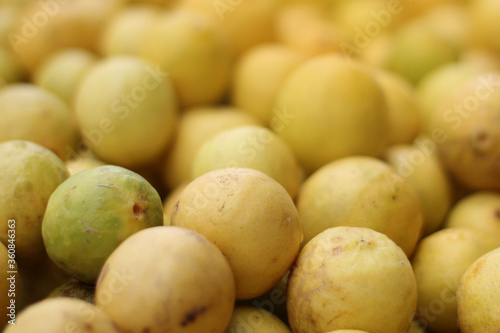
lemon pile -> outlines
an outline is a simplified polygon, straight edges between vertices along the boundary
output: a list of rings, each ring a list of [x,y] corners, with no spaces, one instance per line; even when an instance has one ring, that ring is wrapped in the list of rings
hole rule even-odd
[[[0,0],[0,325],[7,333],[44,332],[169,332],[418,333],[500,333],[500,24],[500,2],[489,0],[42,0]]]

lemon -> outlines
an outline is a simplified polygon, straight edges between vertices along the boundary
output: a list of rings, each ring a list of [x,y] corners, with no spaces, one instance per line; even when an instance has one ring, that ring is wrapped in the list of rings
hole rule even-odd
[[[497,89],[497,85],[500,80],[500,72],[490,72],[475,77],[463,83],[442,101],[434,113],[431,122],[431,129],[434,133],[438,133],[436,141],[440,158],[451,175],[464,187],[473,190],[493,190],[500,189],[500,166],[494,162],[500,155],[500,90]]]
[[[236,298],[241,300],[254,298],[263,294],[274,286],[290,268],[297,255],[302,239],[302,232],[299,221],[299,215],[291,197],[279,183],[260,171],[243,168],[226,168],[209,172],[192,181],[181,194],[172,214],[171,225],[183,227],[199,232],[216,245],[225,255],[234,273],[236,284]]]
[[[446,171],[436,153],[436,145],[428,136],[419,136],[412,145],[397,145],[389,147],[384,154],[386,160],[395,170],[398,174],[406,179],[416,191],[420,200],[423,216],[423,224],[422,235],[426,236],[439,229],[444,222],[446,216],[452,205],[452,186]]]
[[[185,182],[191,181],[192,167],[193,161],[202,143],[221,131],[234,127],[246,125],[260,125],[259,120],[238,108],[233,106],[208,106],[206,107],[196,107],[185,110],[181,115],[172,146],[164,160],[162,166],[162,174],[165,185],[171,189]]]
[[[412,264],[417,283],[418,297],[418,308],[417,313],[421,322],[432,331],[441,332],[458,332],[456,293],[460,279],[470,265],[479,257],[500,245],[500,240],[489,234],[469,228],[451,228],[438,231],[424,238],[418,245],[412,260]]]
[[[37,143],[52,151],[65,161],[68,158],[70,153],[77,143],[78,137],[78,129],[75,117],[71,109],[61,98],[54,94],[33,84],[24,83],[9,85],[0,90],[0,116],[2,120],[0,124],[0,142],[11,140],[25,140]]]
[[[153,6],[142,4],[141,5],[129,6],[125,7],[110,18],[103,30],[99,45],[99,50],[104,56],[125,55],[138,55],[143,40],[146,36],[148,32],[160,16],[160,11]]]
[[[469,40],[470,44],[479,48],[484,48],[490,50],[498,55],[500,52],[500,43],[496,37],[500,33],[500,29],[497,23],[498,17],[500,14],[500,4],[497,2],[485,0],[477,0],[471,2],[469,7],[468,15],[470,22],[470,29]]]
[[[173,139],[178,117],[178,102],[174,86],[169,75],[156,65],[136,56],[115,56],[102,59],[91,68],[83,78],[75,95],[75,110],[82,134],[83,139],[97,157],[110,164],[115,164],[129,168],[147,165],[160,157]]]
[[[436,108],[443,99],[455,89],[469,79],[477,75],[481,74],[482,70],[476,66],[466,62],[454,62],[441,65],[427,73],[422,79],[416,87],[416,91],[419,105],[420,117],[422,121],[422,130],[427,132],[431,131],[430,122],[434,113]]]
[[[1,226],[0,241],[8,247],[11,231],[15,229],[15,257],[25,261],[37,261],[41,255],[45,253],[44,245],[41,232],[41,226],[49,199],[58,186],[66,180],[69,176],[64,162],[53,153],[47,149],[30,141],[12,140],[0,144],[0,182],[1,186],[0,197],[0,220]]]
[[[11,43],[8,37],[10,32],[12,31],[13,27],[17,22],[19,16],[18,16],[22,8],[22,7],[17,4],[13,3],[7,3],[5,0],[0,7],[0,48],[4,47],[11,48]]]
[[[54,263],[68,275],[88,284],[94,284],[107,258],[126,238],[143,229],[164,224],[161,198],[153,186],[145,179],[136,173],[122,167],[111,165],[105,165],[86,170],[73,175],[60,184],[51,195],[46,207],[41,229],[45,250]]]
[[[241,332],[250,333],[291,333],[290,329],[278,318],[273,314],[263,309],[252,306],[236,305],[230,322],[224,333],[237,333]]]
[[[492,191],[479,191],[472,193],[461,199],[451,208],[444,225],[446,227],[452,228],[457,227],[467,227],[477,229],[492,234],[500,236],[500,193]]]
[[[295,68],[285,81],[278,95],[274,110],[275,121],[271,123],[271,128],[283,138],[293,150],[300,164],[309,173],[336,159],[352,155],[363,155],[378,156],[385,145],[388,127],[386,104],[383,92],[376,80],[368,69],[363,65],[354,61],[349,61],[339,55],[328,55],[313,57]]]
[[[343,158],[328,164],[315,172],[305,180],[298,195],[297,207],[300,214],[302,228],[304,233],[304,244],[326,229],[338,226],[365,227],[370,228],[385,234],[397,244],[409,257],[420,237],[423,220],[422,212],[418,195],[409,182],[394,171],[386,162],[370,157],[356,156]]]
[[[93,53],[83,49],[75,49],[69,48],[54,53],[45,60],[37,69],[34,74],[34,83],[41,87],[50,91],[57,95],[69,105],[73,105],[74,96],[78,86],[85,74],[98,59]]]
[[[466,333],[497,333],[500,326],[500,278],[500,248],[497,248],[485,254],[476,260],[467,270],[461,278],[457,293],[458,320],[461,332]]]
[[[405,8],[406,3],[398,2],[388,2],[385,0],[339,0],[331,1],[332,5],[328,12],[330,20],[338,25],[342,38],[342,45],[350,45],[362,51],[371,46],[372,40],[383,34],[390,32],[396,28],[404,21],[404,17],[407,12]]]
[[[225,94],[229,86],[231,65],[232,58],[228,44],[215,24],[206,17],[193,11],[174,9],[163,13],[148,30],[143,39],[139,52],[140,56],[152,62],[160,65],[168,74],[175,86],[180,106],[184,108],[204,105],[217,104]]]
[[[231,52],[236,57],[253,47],[263,43],[270,42],[274,39],[274,17],[281,3],[281,0],[255,0],[249,1],[237,0],[231,1],[215,0],[179,0],[177,7],[183,9],[187,9],[195,11],[205,16],[212,21],[223,34],[224,39],[228,41]]]
[[[458,52],[452,42],[448,40],[440,34],[438,29],[427,23],[424,18],[416,18],[405,23],[393,31],[386,59],[383,64],[383,67],[400,74],[415,85],[430,71],[448,62],[456,61],[458,57]]]
[[[307,2],[303,1],[285,3],[278,11],[275,19],[276,33],[276,37],[279,42],[289,47],[299,51],[309,56],[316,56],[337,51],[339,48],[341,37],[336,25],[328,18],[325,12],[324,5],[317,2]]]
[[[183,228],[168,226],[158,226],[135,234],[120,245],[107,260],[100,274],[96,287],[96,305],[111,317],[121,331],[127,332],[159,332],[163,331],[192,333],[203,332],[223,332],[229,323],[234,308],[235,296],[235,284],[233,274],[227,260],[216,246],[200,234]]]
[[[227,168],[248,168],[261,171],[271,177],[283,186],[288,192],[291,197],[294,198],[298,190],[300,180],[299,169],[296,159],[291,150],[283,139],[267,128],[259,126],[239,126],[234,128],[225,130],[205,141],[198,151],[194,159],[192,169],[192,180],[212,170]]]
[[[375,333],[404,333],[409,327],[416,309],[417,295],[415,278],[410,263],[402,250],[386,236],[369,228],[351,227],[334,227],[324,231],[309,241],[301,251],[290,274],[287,292],[287,305],[290,325],[293,332],[299,333],[324,332],[348,327]]]
[[[389,137],[386,145],[397,144],[412,143],[419,132],[420,128],[420,116],[415,92],[413,87],[406,79],[401,76],[386,70],[375,70],[375,76],[383,91],[386,99],[387,105],[389,129]]]
[[[289,73],[306,58],[299,52],[283,45],[275,43],[276,44],[264,44],[245,52],[235,65],[234,81],[233,83],[231,99],[234,105],[249,113],[259,119],[264,124],[269,124],[272,118],[274,102],[279,89]]]
[[[34,303],[19,313],[15,321],[15,325],[8,325],[5,332],[12,333],[39,332],[63,332],[69,329],[77,331],[85,331],[91,333],[119,333],[118,329],[110,317],[97,307],[85,301],[71,298],[58,297],[44,300]]]
[[[15,23],[7,36],[11,46],[22,65],[29,74],[33,74],[36,69],[44,60],[55,52],[68,47],[82,48],[93,51],[97,51],[99,37],[107,21],[122,5],[121,0],[102,1],[98,0],[75,0],[64,2],[56,1],[47,3],[42,7],[37,1],[29,1],[19,12]]]

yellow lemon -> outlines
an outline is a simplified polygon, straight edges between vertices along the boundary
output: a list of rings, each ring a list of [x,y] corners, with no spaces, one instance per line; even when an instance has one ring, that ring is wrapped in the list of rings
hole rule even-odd
[[[402,249],[386,236],[369,228],[349,227],[334,227],[324,231],[309,241],[301,251],[289,278],[287,294],[287,305],[290,325],[293,332],[299,333],[324,332],[348,327],[375,333],[404,333],[409,327],[415,312],[417,300],[416,282],[410,263]]]
[[[418,304],[417,315],[421,322],[432,331],[447,333],[458,333],[456,293],[460,279],[470,265],[479,257],[500,245],[500,240],[489,234],[469,228],[451,228],[438,231],[424,238],[417,247],[412,260],[412,264],[417,283],[418,297]]]
[[[181,194],[172,214],[171,221],[172,225],[188,228],[205,236],[224,253],[233,271],[236,282],[236,299],[248,299],[258,297],[273,287],[290,268],[298,253],[302,236],[298,212],[290,196],[280,184],[265,174],[257,170],[241,168],[227,168],[212,171],[201,176],[191,182]]]
[[[77,331],[85,331],[91,333],[118,333],[120,332],[111,318],[100,309],[86,301],[70,298],[57,297],[44,300],[34,303],[19,313],[15,321],[15,325],[8,325],[5,332],[10,333],[41,332],[63,332],[69,329]]]
[[[412,143],[419,132],[420,128],[420,117],[416,95],[412,86],[406,79],[401,76],[386,70],[375,70],[375,76],[383,91],[386,98],[388,115],[389,131],[389,135],[387,145],[397,144]]]
[[[146,36],[149,30],[160,16],[160,11],[153,6],[143,5],[129,6],[125,7],[108,20],[100,39],[99,49],[102,54],[106,56],[121,55],[125,54],[132,55],[137,55],[139,54],[142,41]]]
[[[73,106],[74,96],[80,82],[86,73],[97,60],[97,57],[92,53],[83,49],[75,49],[69,48],[56,52],[47,58],[35,71],[33,80],[35,84],[54,93],[64,100],[68,105]]]
[[[290,329],[277,317],[273,314],[263,309],[257,307],[251,306],[237,305],[234,310],[229,326],[226,328],[225,333],[237,333],[241,332],[250,333],[291,333]]]
[[[161,15],[147,32],[140,47],[139,55],[150,61],[160,65],[168,74],[175,86],[181,108],[185,108],[203,105],[215,104],[221,101],[229,86],[230,81],[231,55],[228,44],[215,24],[203,15],[187,10],[175,9],[167,11]]]
[[[500,193],[492,191],[478,191],[470,194],[456,202],[450,211],[445,222],[444,226],[449,228],[460,227],[467,227],[481,230],[488,233],[497,235],[500,239]]]
[[[431,130],[436,139],[439,155],[443,163],[452,176],[461,184],[468,189],[477,190],[489,189],[494,190],[500,189],[500,165],[495,162],[500,156],[500,91],[498,87],[500,72],[490,72],[475,77],[463,83],[442,101],[434,112],[431,122]]]
[[[461,332],[466,333],[497,333],[500,326],[500,278],[500,247],[499,247],[485,254],[472,263],[462,277],[457,292],[457,297],[458,319]]]
[[[428,136],[421,136],[411,145],[397,145],[389,147],[384,154],[386,160],[395,170],[399,175],[407,179],[416,191],[420,200],[423,216],[423,226],[422,235],[426,236],[439,229],[442,225],[449,210],[452,205],[452,186],[446,171],[436,153],[436,145]]]
[[[304,233],[304,244],[326,229],[338,226],[367,227],[385,234],[404,250],[407,255],[411,254],[420,236],[423,221],[422,212],[418,195],[409,182],[394,171],[386,162],[370,157],[359,156],[343,158],[330,163],[318,170],[306,179],[302,186],[298,195],[297,207],[300,214],[302,228]]]
[[[133,56],[116,56],[103,59],[94,65],[86,74],[80,84],[75,97],[75,110],[82,134],[84,140],[97,157],[108,163],[124,166],[128,168],[142,166],[153,162],[161,156],[173,138],[175,129],[178,119],[178,101],[172,81],[168,74],[157,66],[141,58]]]
[[[254,48],[244,53],[235,66],[234,80],[232,90],[231,99],[236,106],[256,117],[266,125],[270,123],[273,113],[273,108],[276,96],[283,82],[291,71],[306,58],[303,54],[284,45],[277,44],[265,44]]]
[[[183,228],[168,226],[159,226],[135,234],[122,243],[110,256],[103,267],[96,285],[96,305],[111,317],[121,331],[128,332],[159,332],[163,331],[192,333],[205,332],[223,332],[229,323],[234,308],[235,296],[235,284],[233,274],[227,260],[216,246],[200,234]]]
[[[74,114],[68,105],[58,96],[33,84],[25,83],[19,83],[6,86],[0,92],[0,116],[2,120],[0,124],[0,142],[11,140],[28,140],[39,144],[51,150],[63,160],[66,160],[77,143],[79,137],[77,123]]]
[[[385,144],[388,128],[386,101],[382,90],[370,71],[362,64],[348,60],[339,55],[328,55],[313,57],[295,68],[285,81],[278,95],[274,110],[274,119],[271,123],[271,128],[283,138],[291,148],[306,172],[311,172],[336,159],[352,155],[362,155],[379,156]]]
[[[258,170],[270,176],[284,187],[292,198],[294,198],[298,190],[300,179],[299,168],[295,157],[290,149],[283,139],[267,128],[259,126],[239,126],[234,128],[225,130],[205,141],[198,151],[194,159],[192,169],[192,180],[212,170],[227,168],[248,168]]]
[[[246,125],[261,125],[258,119],[236,107],[232,106],[208,106],[206,107],[196,107],[185,110],[181,115],[172,146],[169,150],[162,164],[162,175],[165,185],[171,189],[185,182],[191,181],[192,165],[197,152],[204,142],[216,134],[224,130],[234,127]]]

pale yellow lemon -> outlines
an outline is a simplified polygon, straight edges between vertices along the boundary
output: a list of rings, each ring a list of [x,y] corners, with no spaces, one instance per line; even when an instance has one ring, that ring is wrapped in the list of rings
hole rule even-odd
[[[292,149],[299,162],[309,173],[336,159],[352,155],[363,155],[378,156],[384,147],[388,133],[388,127],[386,103],[383,91],[371,72],[363,65],[357,62],[348,60],[339,55],[330,54],[311,58],[295,68],[285,81],[278,95],[274,109],[274,119],[271,123],[271,128],[283,138]]]
[[[142,42],[149,30],[155,23],[159,17],[161,12],[155,7],[150,5],[142,4],[141,5],[129,6],[125,7],[108,20],[100,38],[99,47],[100,52],[106,56],[119,55],[123,54],[136,55],[139,53]]]
[[[469,79],[481,73],[483,70],[467,62],[452,62],[437,67],[426,74],[419,83],[416,88],[416,92],[419,105],[419,111],[422,124],[422,131],[427,133],[431,131],[430,123],[436,108],[445,97],[462,84]]]
[[[5,332],[12,333],[41,332],[62,332],[70,330],[79,331],[83,331],[91,333],[116,333],[120,332],[110,317],[100,309],[86,301],[70,298],[59,297],[43,300],[35,303],[26,308],[18,314],[15,321],[15,325],[8,325]]]
[[[481,0],[470,1],[468,16],[470,23],[470,28],[469,41],[471,45],[481,48],[485,48],[494,52],[500,55],[500,42],[497,37],[500,32],[500,29],[498,25],[498,18],[500,14],[500,3],[495,1]]]
[[[316,56],[322,54],[338,51],[341,38],[339,30],[333,22],[329,20],[325,13],[324,6],[318,2],[303,2],[290,2],[283,5],[278,11],[275,18],[276,39],[281,43],[289,47],[297,50],[309,56]]]
[[[421,124],[416,95],[413,87],[406,79],[399,75],[385,70],[375,70],[375,76],[383,91],[386,99],[388,115],[389,131],[389,136],[387,145],[398,144],[411,143],[415,138],[419,132]]]
[[[176,92],[181,108],[215,104],[221,101],[229,86],[231,63],[232,58],[228,44],[213,21],[198,13],[189,10],[173,9],[163,13],[148,30],[143,39],[138,54],[142,57],[161,66],[175,85]]]
[[[297,205],[300,215],[302,228],[304,233],[304,244],[326,229],[338,226],[365,227],[370,228],[385,234],[397,244],[409,257],[420,237],[423,220],[421,207],[418,195],[408,180],[397,174],[386,162],[370,157],[358,156],[344,158],[330,163],[321,168],[307,178],[303,184],[298,195]]]
[[[447,333],[455,333],[459,331],[457,323],[457,312],[456,293],[460,279],[470,265],[479,257],[500,245],[500,239],[481,231],[468,228],[448,228],[433,233],[422,240],[417,247],[412,260],[412,266],[417,281],[418,299],[418,308],[417,313],[418,317],[427,327],[433,331]]]
[[[500,278],[500,248],[496,248],[477,259],[467,270],[462,277],[457,293],[457,298],[458,318],[461,332],[466,333],[497,333],[500,326]]]
[[[444,226],[449,228],[460,227],[467,227],[481,230],[488,233],[497,235],[500,239],[500,193],[493,191],[476,191],[464,197],[454,204],[449,213],[446,219]]]
[[[234,167],[255,169],[263,172],[274,179],[284,187],[292,198],[295,198],[299,187],[300,180],[299,167],[295,157],[290,148],[283,139],[267,128],[260,126],[250,126],[240,126],[222,131],[205,141],[198,151],[193,161],[192,170],[192,180],[210,171],[218,169]]]
[[[191,182],[181,194],[172,214],[171,221],[172,225],[188,228],[205,236],[223,252],[233,271],[236,283],[236,298],[241,300],[258,297],[273,287],[291,267],[298,253],[302,236],[298,212],[290,196],[280,184],[265,174],[257,170],[242,168],[227,168],[212,171],[201,176]]]
[[[219,132],[233,127],[247,125],[261,125],[258,119],[238,108],[233,106],[205,106],[186,109],[181,115],[172,146],[169,150],[162,164],[162,177],[167,188],[173,188],[184,182],[191,181],[192,163],[197,152],[203,143],[205,141]]]
[[[157,65],[135,56],[114,56],[105,58],[96,63],[84,76],[76,92],[74,106],[83,139],[94,154],[107,163],[120,165],[128,168],[142,166],[152,162],[159,158],[167,148],[173,138],[178,118],[178,100],[173,83],[169,75]]]
[[[95,37],[100,35],[107,21],[122,5],[121,0],[104,1],[96,0],[74,0],[66,2],[57,1],[45,3],[42,7],[37,1],[31,1],[22,8],[16,21],[8,35],[12,47],[21,63],[28,73],[32,74],[39,65],[51,54],[63,48],[70,47],[76,47],[96,51],[99,39]]]
[[[79,136],[77,123],[72,109],[57,95],[34,84],[28,83],[9,84],[0,91],[0,117],[2,121],[0,124],[0,142],[11,140],[28,140],[39,144],[49,149],[56,154],[62,159],[65,160],[70,156],[70,152],[76,147]]]
[[[452,205],[452,185],[445,169],[436,153],[436,144],[428,136],[420,136],[410,145],[397,145],[389,147],[384,154],[385,159],[395,170],[399,175],[407,179],[416,191],[420,200],[423,216],[423,224],[422,235],[425,236],[439,229],[442,225],[449,210]]]
[[[39,86],[52,92],[58,96],[71,106],[73,105],[74,96],[79,84],[85,74],[98,59],[96,55],[84,49],[70,48],[66,48],[56,52],[47,58],[37,69],[34,74],[33,82]]]
[[[160,226],[138,232],[126,240],[111,254],[102,270],[96,286],[96,305],[111,317],[121,331],[128,332],[159,332],[164,331],[194,333],[205,331],[222,332],[229,323],[234,308],[235,294],[235,282],[230,266],[222,253],[214,244],[198,233],[183,228],[168,226]]]
[[[287,305],[290,325],[294,333],[324,332],[350,327],[374,333],[404,333],[409,327],[416,309],[417,299],[416,281],[405,252],[385,235],[368,228],[350,227],[334,227],[324,231],[309,241],[301,251],[289,278],[287,293]]]
[[[245,52],[235,65],[234,72],[234,79],[231,91],[231,99],[234,105],[249,113],[262,121],[262,123],[268,125],[273,115],[273,109],[276,96],[282,84],[290,72],[305,59],[305,55],[300,52],[278,43],[261,45]]]
[[[272,313],[266,310],[253,306],[236,305],[230,322],[224,333],[237,333],[241,332],[250,333],[291,333],[290,329],[277,317]]]
[[[451,175],[461,184],[465,187],[472,190],[481,190],[486,189],[495,190],[500,189],[500,165],[494,162],[500,157],[500,92],[497,88],[500,77],[500,72],[489,72],[470,79],[463,83],[442,101],[433,113],[430,130],[433,135],[439,132],[439,140],[436,141],[440,158]]]
[[[254,46],[264,43],[273,41],[274,37],[274,20],[276,13],[280,6],[281,0],[254,0],[250,1],[238,0],[231,1],[215,0],[179,0],[178,7],[195,11],[209,18],[217,27],[222,33],[224,38],[228,41],[231,52],[234,56],[239,56]]]

